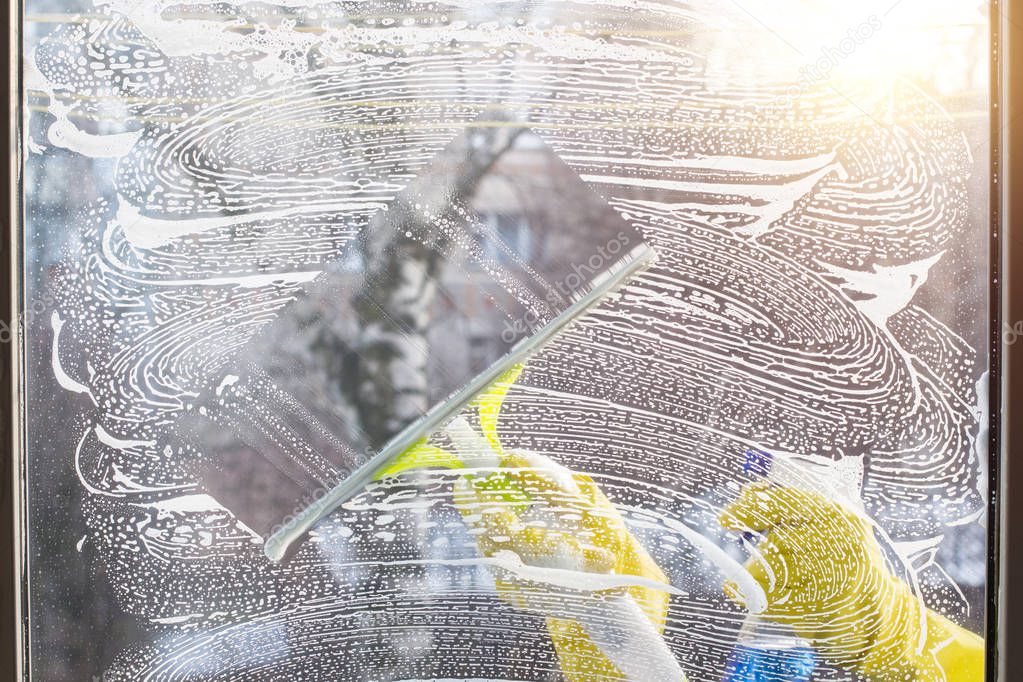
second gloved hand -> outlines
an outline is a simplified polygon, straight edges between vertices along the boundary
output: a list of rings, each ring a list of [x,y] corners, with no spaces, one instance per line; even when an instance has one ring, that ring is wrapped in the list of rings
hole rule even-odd
[[[916,681],[980,682],[983,678],[983,640],[927,608],[908,586],[890,571],[867,519],[818,494],[763,483],[746,486],[735,501],[721,513],[721,524],[730,530],[767,533],[747,567],[766,592],[768,603],[767,617],[791,626],[799,635],[810,642],[830,665],[849,669],[877,682]],[[736,598],[735,589],[725,588],[731,597]]]

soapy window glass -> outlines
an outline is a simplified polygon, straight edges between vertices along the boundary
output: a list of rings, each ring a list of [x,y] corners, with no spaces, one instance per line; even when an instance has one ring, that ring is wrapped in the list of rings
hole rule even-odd
[[[25,640],[22,656],[34,679],[345,680],[757,680],[753,662],[788,679],[925,679],[941,661],[933,641],[983,634],[987,562],[990,171],[989,6],[946,0],[717,2],[550,1],[174,2],[170,0],[24,0],[24,359]],[[613,275],[642,243],[658,257],[306,533],[280,563],[267,559],[262,543],[424,412],[569,306],[594,280]],[[373,296],[355,295],[361,280],[374,281]]]

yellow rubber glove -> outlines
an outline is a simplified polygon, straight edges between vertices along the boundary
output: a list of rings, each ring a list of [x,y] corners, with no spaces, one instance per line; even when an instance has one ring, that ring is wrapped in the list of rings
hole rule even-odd
[[[761,483],[745,486],[737,499],[724,510],[719,520],[726,529],[767,533],[747,567],[768,596],[767,617],[788,625],[811,643],[828,664],[848,669],[876,682],[902,682],[919,681],[978,682],[984,678],[984,640],[927,608],[906,584],[891,573],[869,523],[861,516],[817,494]],[[735,586],[727,585],[726,594],[737,600]]]
[[[455,485],[454,500],[483,554],[490,557],[502,552],[513,552],[525,564],[536,567],[555,567],[594,573],[635,575],[665,584],[666,576],[627,529],[619,513],[588,476],[573,473],[545,457],[522,451],[504,452],[497,430],[502,403],[524,368],[520,365],[509,370],[477,397],[460,417],[467,423],[474,422],[482,436],[473,452],[456,455],[423,439],[376,474],[380,478],[422,468],[462,468],[484,459],[495,459],[501,466],[492,472],[463,475]],[[578,621],[548,616],[546,621],[563,673],[569,682],[591,682],[626,678],[587,636]],[[520,581],[502,580],[496,582],[500,596],[518,607],[544,612],[552,596],[545,586],[527,587]],[[669,596],[664,592],[641,585],[618,589],[630,595],[659,634],[663,632]]]
[[[475,536],[481,552],[488,557],[511,551],[527,565],[597,573],[634,575],[663,583],[668,582],[665,575],[624,524],[620,514],[589,476],[573,473],[542,456],[522,451],[506,451],[501,469],[491,474],[461,477],[455,488],[455,503]],[[624,675],[601,652],[575,620],[547,616],[546,621],[564,675],[569,682],[625,679]],[[668,603],[668,593],[644,586],[624,587],[660,635],[664,627]],[[543,611],[545,587],[528,588],[515,580],[497,580],[499,595],[517,607]]]
[[[462,417],[473,417],[478,423],[488,447],[498,456],[502,454],[502,448],[497,433],[497,423],[501,407],[506,396],[524,369],[522,364],[514,366],[504,373],[475,398],[465,409]],[[451,469],[462,468],[466,465],[462,458],[430,443],[431,437],[422,439],[399,455],[375,474],[376,479],[397,475],[410,470],[433,468],[446,468]],[[482,453],[471,453],[477,455]]]

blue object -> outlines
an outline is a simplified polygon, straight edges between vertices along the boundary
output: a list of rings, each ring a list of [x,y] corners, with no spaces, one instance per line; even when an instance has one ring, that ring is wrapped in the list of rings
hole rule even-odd
[[[745,458],[742,469],[744,474],[761,479],[767,479],[770,471],[773,460],[773,456],[768,452],[757,449],[748,449],[745,454]],[[752,543],[755,537],[753,533],[748,532],[743,534],[743,538],[748,542]]]
[[[726,664],[724,682],[806,682],[810,680],[817,663],[817,656],[813,649],[808,647],[779,648],[769,649],[739,644],[733,650]]]
[[[743,473],[766,478],[769,474],[773,458],[770,453],[756,449],[751,449],[746,451],[745,456],[745,461],[743,465]]]

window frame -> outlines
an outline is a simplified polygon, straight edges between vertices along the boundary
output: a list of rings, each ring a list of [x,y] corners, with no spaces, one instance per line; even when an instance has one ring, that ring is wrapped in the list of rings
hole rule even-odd
[[[6,13],[8,30],[2,32],[0,44],[5,60],[2,107],[6,118],[7,181],[2,183],[0,198],[3,214],[0,225],[0,260],[6,261],[0,270],[0,319],[9,324],[11,337],[0,356],[0,434],[0,456],[3,472],[0,476],[0,581],[4,587],[0,589],[0,677],[13,680],[25,679],[26,674],[20,658],[26,622],[24,617],[21,562],[23,546],[20,532],[23,515],[18,507],[22,492],[20,458],[23,451],[20,412],[22,353],[17,316],[23,308],[21,283],[22,261],[21,207],[22,167],[21,142],[22,118],[21,97],[23,78],[21,58],[23,7],[21,0],[10,0]]]
[[[992,410],[991,431],[992,497],[990,501],[988,589],[986,634],[989,638],[987,680],[1013,680],[1023,678],[1023,659],[1008,654],[1023,643],[1023,623],[1010,621],[1009,615],[1023,608],[1023,508],[1023,503],[1013,503],[1008,490],[1023,488],[1023,467],[1012,465],[1011,457],[1023,451],[1023,365],[1020,346],[1009,346],[1003,337],[1006,328],[1023,319],[1023,122],[1019,121],[1023,108],[1023,2],[1008,0],[992,0],[991,84],[992,98],[992,188],[1001,185],[992,191],[992,248],[1004,275],[1000,288],[996,272],[992,277],[992,312],[998,316],[999,326],[992,329],[992,348],[998,363],[991,370],[1001,381],[991,381],[992,404],[998,405],[1000,414]]]

